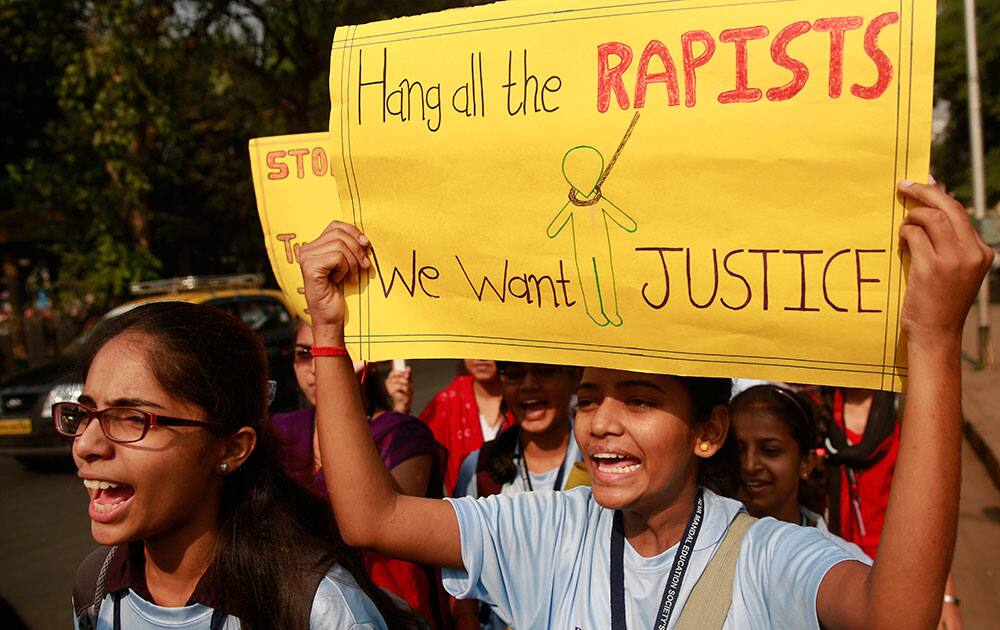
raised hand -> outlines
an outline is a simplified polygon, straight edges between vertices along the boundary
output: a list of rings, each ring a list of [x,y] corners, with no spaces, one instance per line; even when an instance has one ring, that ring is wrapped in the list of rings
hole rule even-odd
[[[346,303],[344,299],[344,284],[358,282],[360,271],[369,269],[370,262],[367,256],[370,244],[367,238],[353,225],[339,221],[332,221],[318,238],[301,246],[299,253],[303,284],[313,328],[330,328],[342,335],[344,322],[346,318]]]
[[[918,205],[911,207],[900,231],[901,244],[911,255],[907,281],[907,291],[901,315],[901,324],[910,344],[935,343],[943,338],[960,338],[967,314],[995,254],[974,229],[963,205],[935,186],[904,181],[899,184],[899,191]]]
[[[400,413],[409,413],[411,408],[413,393],[413,388],[412,367],[408,366],[400,370],[394,369],[390,371],[385,381],[385,386],[387,393],[392,401],[393,411]]]

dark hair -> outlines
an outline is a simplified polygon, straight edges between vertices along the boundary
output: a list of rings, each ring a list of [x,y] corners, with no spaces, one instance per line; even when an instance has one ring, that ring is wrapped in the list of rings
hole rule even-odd
[[[393,405],[388,394],[385,383],[388,373],[388,369],[380,369],[378,365],[365,364],[363,381],[360,385],[362,397],[364,402],[367,416],[371,417],[380,411],[393,411]]]
[[[735,497],[743,484],[741,475],[738,450],[733,432],[729,430],[722,446],[713,456],[700,462],[698,470],[698,483],[723,496]],[[726,407],[730,400],[732,389],[732,380],[728,378],[717,378],[677,376],[678,380],[691,398],[694,420],[698,423],[707,422],[717,407]]]
[[[489,452],[489,461],[484,462],[484,466],[494,481],[501,486],[514,480],[518,474],[517,453],[520,435],[520,429],[518,425],[514,425],[500,432],[493,441],[493,445]],[[569,374],[571,378],[579,378],[579,369],[560,366],[564,370],[560,373]],[[521,362],[505,361],[496,361],[498,372],[505,366],[521,364]],[[501,400],[501,413],[506,413],[507,407],[506,400]]]
[[[783,422],[788,428],[802,455],[807,455],[817,444],[817,435],[816,420],[811,405],[794,391],[776,385],[767,384],[751,387],[735,396],[730,404],[731,415],[757,411],[770,413]],[[826,505],[826,496],[822,490],[821,473],[814,470],[809,478],[798,484],[798,502],[814,512],[823,512]]]
[[[392,411],[392,403],[385,386],[385,381],[388,374],[387,370],[382,370],[376,365],[366,363],[364,369],[360,387],[367,414],[370,418],[378,411]],[[303,328],[309,327],[310,324],[297,315],[294,319],[293,327],[295,338]]]
[[[809,409],[793,391],[774,385],[767,384],[751,387],[735,396],[730,403],[731,414],[753,411],[764,411],[769,412],[786,424],[793,438],[798,445],[802,454],[806,454],[815,447],[816,435],[815,421]]]
[[[268,416],[268,373],[266,351],[260,339],[240,319],[213,307],[180,302],[160,302],[140,306],[103,324],[91,341],[81,364],[85,374],[98,351],[111,340],[123,334],[148,336],[153,342],[147,345],[149,367],[162,387],[178,398],[196,404],[213,420],[224,424],[216,433],[229,435],[245,425],[257,431],[257,442],[254,451],[237,471],[224,479],[220,509],[221,540],[213,566],[227,588],[227,603],[240,618],[243,629],[295,628],[300,626],[301,612],[296,610],[310,565],[321,567],[323,572],[335,562],[346,568],[376,605],[391,628],[406,626],[413,617],[400,609],[366,576],[359,554],[343,543],[328,503],[297,484],[283,469],[279,459],[279,443]]]

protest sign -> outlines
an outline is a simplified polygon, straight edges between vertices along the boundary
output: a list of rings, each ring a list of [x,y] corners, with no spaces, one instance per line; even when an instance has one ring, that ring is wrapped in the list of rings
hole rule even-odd
[[[680,374],[737,376],[901,390],[905,385],[906,363],[898,326],[904,279],[896,235],[906,207],[894,188],[899,179],[925,180],[928,167],[935,9],[934,2],[767,0],[737,2],[670,0],[658,2],[509,2],[337,29],[331,57],[331,128],[327,164],[337,181],[343,218],[360,226],[374,243],[373,267],[349,302],[348,340],[355,358],[479,357],[613,367]],[[311,239],[338,212],[325,196],[312,199],[300,180],[285,179],[302,188],[298,214],[284,233]],[[287,248],[269,241],[272,260],[290,267]]]
[[[307,317],[300,269],[297,260],[298,247],[322,232],[329,222],[340,217],[340,203],[330,161],[335,155],[332,151],[327,132],[252,139],[249,144],[250,159],[257,203],[267,254],[278,283],[300,317]]]

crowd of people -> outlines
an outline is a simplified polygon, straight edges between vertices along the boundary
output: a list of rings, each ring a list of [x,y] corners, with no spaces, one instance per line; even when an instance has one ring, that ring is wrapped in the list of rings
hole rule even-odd
[[[72,593],[77,628],[613,628],[764,628],[961,627],[958,600],[948,573],[956,534],[961,429],[959,363],[962,325],[993,254],[971,227],[963,208],[935,187],[904,181],[899,187],[911,206],[899,238],[911,257],[901,323],[909,351],[908,396],[854,389],[769,383],[734,393],[731,379],[665,375],[546,363],[464,360],[461,374],[414,417],[412,369],[383,370],[351,360],[344,343],[345,289],[369,263],[370,241],[352,225],[336,221],[299,252],[311,324],[297,323],[293,363],[306,406],[297,412],[269,415],[266,352],[257,337],[236,318],[208,307],[170,301],[142,306],[103,325],[86,354],[84,392],[78,401],[57,403],[52,411],[59,432],[74,438],[73,454],[88,493],[95,550],[80,566]]]

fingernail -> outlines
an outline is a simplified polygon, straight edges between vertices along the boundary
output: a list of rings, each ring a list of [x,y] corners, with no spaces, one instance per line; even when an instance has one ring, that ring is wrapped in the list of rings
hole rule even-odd
[[[911,187],[914,183],[912,180],[908,179],[902,179],[899,184],[899,188],[904,189]]]
[[[929,174],[928,177],[928,183],[933,186],[937,185],[937,182],[933,175]]]
[[[369,245],[370,243],[368,239],[364,235],[360,235],[358,241],[363,245]]]

